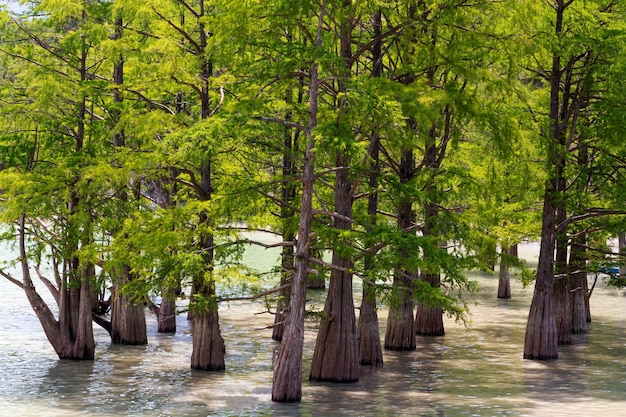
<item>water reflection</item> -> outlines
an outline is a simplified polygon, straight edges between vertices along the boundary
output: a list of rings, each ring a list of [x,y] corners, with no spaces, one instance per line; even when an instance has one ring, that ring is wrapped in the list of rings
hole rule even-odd
[[[191,338],[184,314],[178,318],[178,333],[174,335],[157,335],[154,319],[149,320],[149,345],[142,347],[110,346],[108,335],[96,327],[97,357],[95,362],[58,361],[19,289],[0,280],[3,319],[0,325],[0,415],[41,416],[295,416],[368,416],[547,415],[621,415],[626,405],[626,325],[622,319],[626,311],[623,291],[598,286],[591,300],[594,321],[588,334],[574,336],[574,344],[560,348],[560,360],[540,362],[522,360],[522,349],[525,325],[532,289],[523,289],[519,283],[513,282],[513,300],[496,300],[497,277],[475,275],[483,289],[471,300],[472,326],[469,330],[446,318],[446,336],[438,338],[418,338],[417,350],[412,352],[384,352],[385,366],[378,369],[362,367],[360,381],[353,384],[333,384],[304,381],[303,404],[275,404],[271,402],[272,358],[278,344],[270,339],[271,331],[263,328],[273,323],[270,315],[256,314],[266,309],[263,303],[234,302],[221,308],[222,328],[227,348],[227,371],[215,374],[192,372],[189,368]],[[304,377],[308,375],[317,325],[308,322],[305,342]],[[310,301],[321,309],[323,294],[312,292]],[[381,326],[387,323],[383,306],[380,312]]]

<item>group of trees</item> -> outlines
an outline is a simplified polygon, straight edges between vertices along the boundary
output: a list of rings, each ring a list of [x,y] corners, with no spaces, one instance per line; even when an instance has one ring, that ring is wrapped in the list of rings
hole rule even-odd
[[[93,321],[107,329],[114,344],[146,344],[145,302],[158,317],[159,331],[175,332],[176,296],[190,290],[188,315],[193,327],[192,368],[221,371],[226,366],[217,305],[236,290],[251,296],[278,294],[272,337],[281,342],[274,369],[273,401],[300,401],[307,283],[316,275],[329,274],[327,302],[321,314],[310,379],[344,382],[359,380],[359,364],[383,364],[376,305],[382,298],[389,307],[384,349],[415,350],[417,336],[444,335],[443,313],[465,319],[464,293],[474,288],[462,272],[470,268],[490,269],[500,259],[501,297],[510,297],[508,271],[517,244],[528,239],[542,240],[524,351],[526,359],[556,359],[559,343],[569,343],[572,333],[585,331],[589,319],[587,273],[623,261],[606,246],[607,238],[618,237],[623,252],[626,208],[626,143],[619,134],[626,118],[624,96],[626,13],[620,1],[440,0],[295,0],[250,1],[166,0],[143,2],[123,0],[24,1],[25,12],[2,11],[0,39],[0,218],[7,227],[4,238],[17,242],[21,280],[1,268],[1,275],[23,288],[59,358],[94,359]],[[257,295],[245,270],[235,262],[243,244],[252,244],[241,231],[266,230],[281,237],[280,284]],[[51,309],[37,291],[31,277],[33,270],[51,292],[58,308]],[[352,280],[363,280],[363,298],[356,321]],[[158,306],[147,296],[160,294]]]

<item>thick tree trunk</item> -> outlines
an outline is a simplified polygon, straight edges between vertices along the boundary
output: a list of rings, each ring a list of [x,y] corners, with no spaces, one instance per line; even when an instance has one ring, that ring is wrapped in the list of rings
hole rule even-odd
[[[384,344],[384,348],[390,350],[416,350],[416,343],[414,321],[414,306],[412,298],[411,289],[415,276],[408,275],[404,270],[396,269],[394,272],[394,279],[393,284],[397,294],[397,300],[393,301],[389,308]]]
[[[191,363],[191,368],[196,370],[209,371],[221,371],[225,369],[225,347],[219,325],[219,316],[217,308],[212,311],[208,311],[201,312],[195,311],[192,318],[192,331],[193,341]]]
[[[511,287],[510,278],[509,263],[508,256],[511,256],[511,254],[513,247],[507,248],[502,246],[502,255],[500,259],[499,278],[497,296],[497,298],[504,299],[511,299]]]
[[[119,287],[131,279],[129,272],[126,268],[120,268],[116,271],[118,275],[114,277],[111,292],[111,340],[113,344],[132,345],[143,345],[147,344],[147,329],[145,315],[145,309],[142,303],[137,304],[130,296],[121,292]]]
[[[356,321],[352,296],[352,274],[342,271],[333,272],[331,278],[323,315],[318,333],[309,378],[315,380],[338,382],[352,382],[359,380],[359,364],[358,345],[356,329]],[[336,255],[333,264],[339,266],[344,260]]]
[[[544,200],[542,234],[540,246],[540,251],[534,293],[530,308],[525,336],[523,358],[528,359],[553,359],[558,358],[558,334],[555,316],[553,289],[554,281],[555,217],[555,209],[551,202],[551,192],[548,188]]]
[[[418,303],[415,322],[415,332],[417,335],[428,336],[443,336],[445,332],[443,321],[443,309],[440,307],[425,306],[423,303]],[[434,288],[440,288],[440,274],[422,274],[420,279],[430,284]]]
[[[320,324],[309,377],[313,380],[340,382],[350,382],[359,380],[359,359],[353,296],[353,287],[351,270],[353,265],[349,258],[340,254],[346,250],[343,246],[351,244],[346,241],[339,241],[333,253],[329,289],[324,309],[324,314]],[[351,186],[348,170],[342,169],[337,171],[335,185],[335,212],[347,219],[352,217],[352,203]],[[335,218],[334,223],[335,228],[339,230],[351,230],[351,221]],[[340,155],[337,159],[337,167],[349,166],[349,161]]]
[[[352,273],[353,263],[345,248],[353,243],[340,237],[333,248],[332,263],[329,287],[323,315],[319,328],[309,378],[313,380],[340,382],[350,382],[359,380],[359,362],[358,345],[353,297],[353,277]],[[335,212],[341,216],[333,219],[334,229],[341,232],[352,230],[352,216],[353,194],[350,173],[351,161],[349,156],[342,151],[338,151],[335,165],[338,169],[335,176],[334,199]],[[339,114],[345,107],[345,84],[342,76],[348,76],[350,71],[352,20],[350,13],[352,0],[344,0],[343,5],[346,15],[340,21],[340,53],[345,65],[340,68],[338,90],[341,96],[338,102]]]
[[[570,279],[567,260],[568,254],[568,235],[563,231],[556,236],[556,247],[555,272],[559,278],[554,281],[555,316],[558,332],[558,343],[562,345],[572,344],[572,294],[570,290]],[[565,208],[561,202],[556,211],[556,223],[560,224],[564,222],[566,218],[566,213]],[[559,191],[565,192],[565,179],[563,175],[563,165],[557,170]]]
[[[415,333],[419,335],[428,336],[443,336],[445,332],[443,320],[443,308],[436,306],[430,306],[419,303],[417,307],[415,326]],[[430,202],[425,204],[424,236],[429,236],[434,237],[438,236],[438,225],[437,227],[438,210],[435,203]],[[420,279],[426,282],[433,288],[440,289],[441,285],[440,272],[435,272],[429,273],[422,271]],[[429,256],[426,253],[424,257]]]

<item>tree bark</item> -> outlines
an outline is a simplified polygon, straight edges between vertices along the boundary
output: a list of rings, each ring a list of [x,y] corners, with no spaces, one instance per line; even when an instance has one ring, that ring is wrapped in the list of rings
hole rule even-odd
[[[572,311],[571,330],[573,334],[586,332],[588,328],[587,323],[587,307],[586,303],[587,287],[586,249],[586,239],[585,235],[580,235],[572,244],[570,257],[569,268],[572,274],[571,280],[572,302]]]
[[[621,232],[619,235],[617,244],[619,249],[620,258],[619,271],[620,278],[626,278],[626,233]]]
[[[353,265],[349,258],[341,255],[345,245],[349,246],[350,242],[344,241],[335,243],[339,246],[333,251],[332,262],[333,268],[330,275],[330,283],[324,310],[324,314],[321,320],[315,347],[309,378],[315,380],[338,382],[350,382],[359,380],[359,366],[358,345],[356,329],[356,321],[354,309],[352,275],[350,271]],[[342,169],[337,171],[335,185],[335,211],[346,218],[352,218],[352,204],[351,185],[348,170]],[[351,222],[343,219],[334,218],[334,227],[339,230],[351,230]],[[348,161],[340,155],[337,158],[337,167],[348,166]]]
[[[549,113],[550,131],[547,140],[547,161],[548,179],[545,185],[540,251],[533,298],[531,303],[525,336],[524,351],[523,358],[528,359],[558,359],[558,342],[559,338],[555,313],[554,288],[554,260],[556,244],[556,229],[555,222],[559,196],[559,168],[563,163],[565,149],[561,145],[564,140],[564,125],[561,119],[562,114],[560,106],[561,84],[562,73],[560,65],[561,59],[559,55],[555,53],[552,57],[552,66],[550,74],[550,109]],[[563,29],[563,12],[569,4],[558,1],[555,5],[555,35],[561,36]]]
[[[511,299],[511,289],[510,278],[509,261],[508,256],[511,256],[512,251],[514,247],[507,248],[503,246],[502,249],[502,255],[500,260],[499,277],[498,287],[497,298],[504,299]]]
[[[283,337],[276,360],[273,374],[272,395],[272,402],[300,402],[302,397],[302,360],[304,337],[304,319],[306,303],[306,291],[308,277],[311,240],[311,235],[313,188],[315,180],[315,140],[313,131],[317,125],[319,83],[318,64],[314,62],[311,67],[310,74],[309,109],[308,122],[306,132],[306,147],[303,162],[302,187],[299,229],[295,257],[295,272],[291,290],[289,304]],[[319,12],[316,39],[316,45],[319,49],[322,44],[322,29],[325,10],[325,3],[323,3]]]
[[[147,329],[145,317],[145,310],[143,304],[135,302],[132,297],[120,291],[120,284],[129,280],[128,276],[129,272],[124,267],[122,271],[118,270],[120,275],[113,278],[114,281],[111,292],[111,341],[113,344],[134,345],[143,345],[147,344]]]
[[[221,371],[225,369],[225,349],[224,340],[221,335],[219,324],[219,314],[218,316],[217,305],[214,310],[201,312],[195,311],[192,317],[192,325],[193,347],[191,361],[191,368],[196,370],[209,371]]]
[[[528,359],[558,359],[558,332],[555,318],[553,289],[554,281],[555,217],[555,209],[551,201],[551,190],[547,186],[544,202],[540,251],[533,298],[531,304],[526,328],[523,358]]]
[[[363,284],[362,299],[357,327],[359,346],[359,360],[361,365],[382,366],[383,362],[383,355],[381,346],[375,287],[369,280],[365,280]],[[365,229],[369,235],[376,224],[378,208],[378,195],[377,191],[380,173],[380,138],[377,132],[372,132],[371,137],[369,153],[370,158],[369,177],[368,215],[369,219]],[[379,11],[373,15],[374,38],[378,39],[372,48],[372,77],[380,77],[382,73],[382,42],[380,38],[382,31],[382,13]],[[367,278],[374,267],[376,253],[366,255],[364,262],[364,274]],[[366,248],[372,247],[376,242],[366,238]]]
[[[385,349],[394,350],[416,350],[416,343],[414,321],[414,305],[412,295],[412,291],[417,272],[404,268],[400,265],[394,269],[393,285],[396,298],[390,305],[389,310],[384,345]],[[402,196],[398,206],[398,231],[408,230],[413,223],[414,217],[411,196]],[[400,166],[400,183],[407,184],[415,174],[415,169],[413,157],[413,150],[403,150]],[[401,247],[399,254],[402,259],[415,255],[409,253],[410,247]]]

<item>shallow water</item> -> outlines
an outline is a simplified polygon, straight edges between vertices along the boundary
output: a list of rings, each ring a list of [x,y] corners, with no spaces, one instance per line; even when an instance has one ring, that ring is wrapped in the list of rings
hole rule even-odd
[[[497,277],[473,273],[482,289],[468,301],[472,312],[471,329],[446,318],[446,336],[437,338],[418,338],[418,349],[413,352],[384,352],[385,367],[375,370],[363,366],[361,380],[355,384],[304,383],[302,404],[275,404],[270,401],[272,360],[277,344],[271,340],[271,330],[263,328],[273,323],[270,314],[258,314],[266,308],[262,302],[234,302],[220,306],[221,326],[227,349],[226,371],[214,374],[190,371],[191,338],[184,314],[178,317],[178,334],[158,335],[154,318],[148,315],[149,345],[145,347],[110,346],[108,334],[96,326],[97,358],[91,363],[58,360],[20,289],[4,280],[0,282],[0,416],[308,416],[404,416],[585,415],[618,416],[626,411],[626,300],[622,291],[599,284],[591,299],[593,322],[587,334],[575,336],[573,345],[561,347],[559,360],[538,362],[522,360],[522,348],[526,318],[533,288],[524,289],[519,282],[513,282],[513,300],[496,300]],[[307,323],[305,347],[304,373],[307,377],[315,338],[315,322]],[[250,256],[266,263],[273,261],[274,255],[261,252]],[[309,298],[321,308],[323,294],[312,292]],[[386,308],[380,310],[381,332],[384,336]],[[526,257],[533,258],[537,246],[524,247]]]

